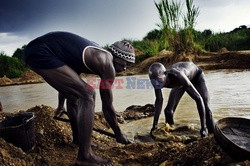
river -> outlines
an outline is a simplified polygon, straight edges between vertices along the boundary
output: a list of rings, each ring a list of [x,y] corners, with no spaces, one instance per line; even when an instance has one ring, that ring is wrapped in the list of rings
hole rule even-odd
[[[209,90],[211,100],[210,105],[214,117],[216,121],[219,119],[230,116],[250,118],[250,71],[222,70],[210,71],[205,73],[206,82]],[[55,108],[57,105],[57,91],[52,88],[46,83],[41,83],[39,84],[34,84],[2,87],[0,87],[0,98],[5,112],[13,112],[19,110],[26,110],[37,105],[47,105]],[[150,86],[147,75],[135,75],[137,76],[123,77],[117,77],[117,81],[113,89],[114,107],[117,111],[124,111],[128,106],[135,105],[144,105],[148,103],[153,104],[155,99],[153,90]],[[185,93],[177,108],[175,116],[175,123],[180,124],[192,124],[199,125],[199,117],[195,102]],[[143,119],[136,122],[126,124],[123,128],[125,132],[129,132],[133,135],[137,132],[150,130],[152,123],[152,118],[146,118],[148,119]],[[97,94],[96,97],[96,111],[101,111],[101,102],[98,89],[96,89]],[[164,107],[166,106],[168,95],[171,89],[163,89],[164,97]],[[164,122],[164,115],[162,112],[159,122]],[[97,82],[92,80],[92,84],[96,86]],[[130,128],[134,129],[132,134]],[[92,79],[89,77],[88,81]]]

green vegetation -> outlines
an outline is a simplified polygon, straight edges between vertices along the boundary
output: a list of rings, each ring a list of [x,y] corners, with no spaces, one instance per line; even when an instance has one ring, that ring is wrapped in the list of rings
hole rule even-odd
[[[175,0],[160,0],[160,2],[155,4],[157,10],[159,14],[160,22],[156,26],[160,29],[155,29],[147,33],[147,35],[141,40],[129,40],[136,49],[137,52],[141,52],[139,57],[138,55],[136,59],[136,64],[159,53],[160,51],[164,49],[173,51],[176,56],[181,54],[188,55],[184,53],[198,53],[208,51],[216,52],[217,51],[224,47],[230,51],[245,50],[250,50],[250,28],[247,28],[247,26],[243,25],[238,28],[236,28],[230,32],[218,33],[214,33],[209,29],[204,30],[203,32],[197,31],[194,29],[198,15],[199,17],[200,9],[194,5],[193,0],[185,0],[185,5]],[[10,78],[19,77],[22,73],[24,71],[28,69],[25,65],[21,59],[24,53],[25,45],[21,48],[17,48],[12,57],[5,56],[4,52],[0,52],[0,77],[3,77],[5,75]],[[183,6],[186,6],[184,11]],[[103,47],[107,49],[107,46]]]
[[[26,47],[26,45],[25,45],[23,46],[21,47],[23,48],[17,48],[15,52],[13,53],[12,57],[14,57],[20,60],[22,60],[22,57],[24,53],[24,51]]]
[[[21,59],[22,55],[23,55],[25,46],[20,49],[19,47],[17,50],[16,50],[12,57],[7,56],[4,52],[0,52],[0,77],[3,77],[5,75],[9,78],[11,78],[20,77],[22,73],[28,69],[25,65]]]
[[[143,50],[144,54],[140,56],[139,55],[136,59],[136,63],[140,62],[146,59],[155,55],[161,50],[160,48],[160,44],[157,40],[153,40],[145,39],[141,41],[131,41],[132,45],[136,48],[140,50]]]
[[[141,40],[135,40],[137,41],[130,40],[130,41],[134,47],[144,53],[143,55],[137,57],[136,62],[140,62],[147,58],[151,57],[155,55],[164,49],[173,51],[176,50],[177,55],[182,52],[180,51],[197,53],[204,52],[218,52],[221,48],[225,48],[231,51],[246,50],[250,50],[250,29],[243,25],[229,32],[219,33],[214,33],[209,29],[204,30],[203,32],[197,31],[193,29],[191,33],[188,29],[178,31],[178,34],[176,42],[178,43],[171,50],[171,45],[170,45],[167,37],[164,41],[164,34],[162,28],[161,30],[155,29],[151,31]],[[183,42],[179,45],[178,42]],[[179,39],[178,37],[183,37]]]
[[[246,26],[239,26],[241,27],[237,28],[232,31],[228,33],[220,33],[212,35],[206,40],[206,42],[204,46],[206,50],[211,51],[217,51],[223,47],[224,47],[231,51],[242,50],[249,50],[250,48],[250,28],[247,29]]]
[[[194,26],[196,22],[196,20],[199,14],[199,8],[197,7],[193,4],[193,0],[186,0],[186,8],[187,12],[183,14],[183,10],[182,5],[180,2],[171,1],[167,0],[160,0],[162,1],[158,3],[154,3],[158,11],[160,17],[161,23],[156,25],[159,27],[162,32],[161,38],[161,42],[163,42],[166,48],[169,44],[169,49],[173,51],[174,51],[175,54],[179,54],[183,52],[189,52],[194,50]]]
[[[156,55],[160,51],[164,49],[168,50],[172,50],[176,55],[187,52],[199,53],[209,51],[218,51],[225,46],[229,51],[246,50],[250,50],[250,28],[247,28],[247,26],[243,25],[238,28],[236,28],[230,32],[220,33],[214,33],[209,29],[204,30],[203,32],[197,31],[194,29],[198,15],[199,16],[200,11],[198,6],[197,8],[193,3],[193,0],[186,0],[185,2],[186,12],[183,12],[182,6],[184,5],[179,2],[168,0],[162,0],[158,3],[154,2],[160,17],[160,23],[156,25],[159,29],[155,29],[151,31],[140,41],[131,41],[134,47],[145,53],[141,56],[137,57],[136,62],[139,62],[147,58]]]

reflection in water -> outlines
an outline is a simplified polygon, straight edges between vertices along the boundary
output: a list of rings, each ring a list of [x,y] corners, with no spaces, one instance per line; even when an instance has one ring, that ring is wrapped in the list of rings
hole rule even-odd
[[[214,71],[206,73],[206,78],[211,100],[211,104],[210,104],[215,120],[230,116],[234,116],[250,118],[250,88],[249,84],[250,80],[250,71],[242,71],[238,72],[234,71],[225,71],[221,70],[219,71]],[[4,111],[11,112],[18,110],[26,110],[34,106],[43,104],[55,107],[57,106],[57,92],[46,83],[36,84],[4,87],[0,87],[0,99],[3,105]],[[123,89],[113,89],[114,102],[114,106],[117,111],[124,111],[128,106],[135,105],[144,105],[148,103],[154,103],[155,98],[153,89],[127,89],[127,77],[117,77],[125,81],[122,85]],[[175,116],[175,124],[194,124],[199,126],[199,117],[195,102],[185,93],[177,108]],[[122,125],[122,128],[131,135],[133,135],[137,132],[141,133],[142,131],[146,132],[150,131],[152,123],[152,118],[149,118]],[[164,103],[163,110],[166,105],[170,89],[163,89],[164,97]],[[101,102],[99,94],[97,94],[96,105],[96,111],[101,111]],[[148,75],[137,75],[135,79],[148,79]],[[159,122],[164,122],[164,114],[162,113]],[[99,93],[98,90],[95,92]]]

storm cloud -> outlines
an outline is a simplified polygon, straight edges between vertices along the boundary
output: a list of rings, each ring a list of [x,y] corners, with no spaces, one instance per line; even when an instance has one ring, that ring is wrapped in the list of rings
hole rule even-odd
[[[55,22],[59,19],[62,21],[69,19],[73,19],[73,15],[81,9],[80,6],[85,6],[85,1],[80,1],[81,5],[78,4],[76,0],[72,1],[66,0],[52,0],[54,1],[48,0],[39,1],[29,0],[4,0],[0,2],[0,21],[1,19],[0,26],[0,32],[22,32],[28,29],[38,28],[40,29],[48,23],[55,21]]]
[[[40,1],[32,0],[0,0],[0,51],[4,51],[11,55],[17,47],[21,47],[26,44],[31,40],[45,33],[52,31],[67,31],[75,33],[94,41],[102,45],[111,44],[114,42],[125,38],[130,39],[141,39],[150,31],[158,27],[155,24],[160,22],[157,10],[154,4],[154,0],[68,0],[44,0]],[[199,6],[201,12],[198,18],[196,29],[199,30],[210,29],[216,32],[221,31],[229,31],[243,24],[249,26],[249,22],[250,0],[194,0],[195,5]],[[155,0],[156,3],[161,0]],[[184,0],[179,1],[184,2]]]

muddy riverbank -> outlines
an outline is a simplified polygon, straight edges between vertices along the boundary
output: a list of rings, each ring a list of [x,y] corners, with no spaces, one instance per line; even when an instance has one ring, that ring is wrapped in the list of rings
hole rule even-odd
[[[175,55],[169,51],[163,50],[158,54],[139,63],[127,68],[126,72],[117,73],[117,76],[126,76],[138,74],[146,74],[150,65],[155,62],[160,62],[167,66],[179,61],[192,61],[204,70],[208,70],[229,69],[250,69],[250,51],[224,51],[216,53],[211,53],[191,54],[187,54]],[[28,71],[23,73],[20,78],[11,79],[5,76],[0,79],[0,86],[4,86],[19,85],[24,84],[41,83],[45,81],[38,75],[32,71]],[[136,56],[142,56],[141,54]]]
[[[44,82],[43,78],[34,72],[30,70],[29,70],[25,72],[20,76],[22,77],[16,78],[11,79],[5,76],[1,78],[0,79],[0,87],[3,86],[7,86],[18,85],[27,84],[42,83]]]
[[[126,146],[118,143],[114,139],[94,131],[92,137],[92,142],[97,145],[92,149],[100,156],[111,159],[113,161],[113,165],[118,166],[129,165],[133,166],[156,165],[201,165],[199,166],[208,165],[249,165],[250,161],[237,162],[227,155],[216,142],[212,134],[211,136],[204,138],[194,137],[188,141],[177,140],[146,142],[137,142]],[[0,139],[0,165],[66,165],[64,166],[74,165],[78,148],[77,146],[71,144],[72,139],[70,125],[64,122],[56,121],[53,118],[53,108],[44,105],[40,106],[36,106],[26,111],[31,112],[35,112],[35,117],[34,121],[35,127],[35,145],[34,149],[27,153],[9,143],[7,143],[2,139]],[[95,126],[110,131],[109,127],[103,118],[102,114],[96,112],[95,119]],[[4,113],[0,113],[0,119],[4,117]]]
[[[225,51],[213,53],[188,54],[184,54],[176,55],[169,51],[164,50],[155,56],[149,58],[130,68],[125,72],[121,75],[145,74],[148,72],[148,69],[151,64],[155,62],[159,62],[163,64],[164,66],[168,66],[176,62],[183,61],[191,61],[193,62],[204,70],[208,70],[229,69],[250,69],[250,51]]]

